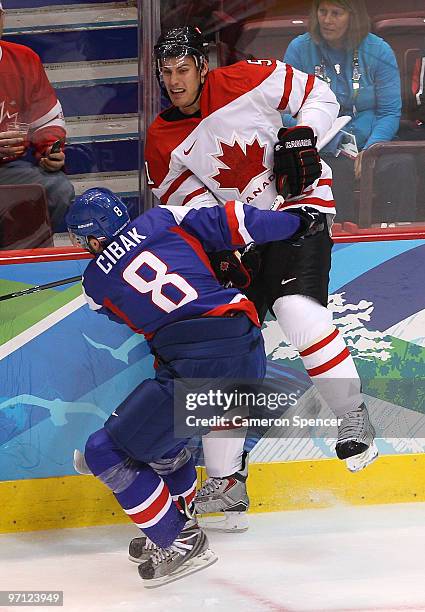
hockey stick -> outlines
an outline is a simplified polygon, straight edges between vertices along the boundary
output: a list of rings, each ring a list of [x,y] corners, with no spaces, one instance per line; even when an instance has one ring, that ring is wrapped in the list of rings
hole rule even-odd
[[[82,276],[75,276],[65,279],[56,281],[42,285],[35,286],[31,288],[8,294],[0,296],[0,301],[6,300],[17,297],[30,294],[58,286],[75,282],[81,281]]]

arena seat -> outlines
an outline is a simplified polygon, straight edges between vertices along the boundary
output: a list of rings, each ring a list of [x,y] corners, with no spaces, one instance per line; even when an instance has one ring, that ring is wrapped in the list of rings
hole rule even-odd
[[[402,83],[403,89],[403,108],[405,117],[408,118],[416,119],[417,111],[417,104],[412,88],[413,75],[416,62],[423,57],[425,46],[425,38],[423,48],[409,48],[404,53],[404,67]]]
[[[415,105],[411,89],[412,73],[415,62],[421,51],[425,46],[425,7],[418,11],[395,12],[382,14],[375,14],[372,19],[372,31],[387,41],[395,52],[400,71],[401,81],[402,103],[403,102],[401,127],[409,125],[409,120],[414,118]],[[425,141],[398,140],[387,143],[377,143],[364,152],[359,198],[359,215],[358,220],[361,227],[368,227],[372,221],[374,172],[378,156],[394,153],[409,153],[417,159],[419,186],[416,207],[417,211],[422,210],[424,205],[421,184],[422,178],[420,170],[420,166],[425,154]],[[413,212],[411,207],[406,207],[407,216]],[[406,218],[406,221],[414,221],[414,218]]]
[[[372,21],[372,28],[373,32],[388,42],[396,54],[401,76],[403,109],[403,118],[409,118],[412,110],[411,78],[414,61],[418,57],[419,51],[425,47],[425,8],[419,13],[412,13],[376,15]]]
[[[372,222],[373,198],[374,172],[377,160],[379,156],[393,153],[408,153],[413,155],[418,158],[425,155],[425,140],[423,141],[397,141],[376,143],[364,151],[362,162],[362,169],[360,183],[359,212],[358,220],[360,227],[369,227]],[[405,222],[411,222],[416,220],[412,218],[410,203],[406,203],[406,210],[407,216]],[[418,194],[421,195],[421,189],[418,189]],[[418,177],[422,179],[421,172]],[[417,202],[418,207],[422,202]]]
[[[257,20],[247,21],[241,26],[237,37],[231,41],[232,45],[236,50],[240,57],[257,58],[265,58],[282,59],[287,47],[293,38],[307,31],[308,21],[307,17],[305,16],[292,16],[288,18],[274,17],[261,20]]]
[[[46,194],[44,188],[37,184],[0,185],[0,250],[30,249],[40,247],[53,247],[53,236],[48,211]]]

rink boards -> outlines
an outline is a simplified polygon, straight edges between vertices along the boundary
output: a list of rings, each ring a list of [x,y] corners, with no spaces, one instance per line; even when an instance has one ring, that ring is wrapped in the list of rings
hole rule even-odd
[[[90,525],[126,521],[110,494],[92,477],[75,475],[71,461],[74,448],[83,448],[88,435],[101,427],[105,419],[133,388],[154,371],[146,342],[125,328],[91,312],[83,301],[80,284],[71,284],[0,303],[0,493],[3,504],[0,532]],[[424,239],[335,244],[330,289],[330,304],[336,325],[344,334],[363,380],[368,403],[380,426],[380,460],[363,472],[352,476],[334,456],[332,439],[284,438],[277,431],[251,432],[247,444],[252,462],[249,484],[253,512],[345,504],[376,503],[425,500],[422,418],[425,408],[421,382],[425,374],[425,265],[425,243]],[[66,248],[62,253],[45,251],[0,257],[0,295],[82,273],[88,260]],[[268,376],[283,377],[289,390],[295,386],[302,389],[306,415],[314,404],[316,415],[322,410],[295,350],[282,341],[275,322],[270,318],[263,328],[268,358]],[[393,419],[404,420],[403,438],[394,435]],[[417,392],[413,398],[396,381],[411,381]],[[191,448],[202,465],[199,441],[194,439]],[[404,425],[413,416],[411,431]],[[384,380],[386,384],[375,386],[376,379]]]

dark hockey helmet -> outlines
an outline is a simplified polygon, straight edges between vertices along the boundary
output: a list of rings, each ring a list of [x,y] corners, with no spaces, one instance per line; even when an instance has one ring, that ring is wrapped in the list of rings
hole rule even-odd
[[[88,240],[89,236],[95,237],[105,246],[111,242],[130,222],[129,214],[125,205],[118,196],[108,189],[104,188],[91,188],[76,198],[72,204],[66,216],[66,223],[73,243],[79,245],[83,248],[92,252]]]
[[[184,26],[171,29],[160,35],[157,42],[154,47],[154,55],[157,66],[160,67],[159,62],[167,58],[183,57],[189,55],[194,57],[199,68],[203,59],[208,59],[208,44],[205,40],[203,34],[199,28],[192,26]]]
[[[206,42],[200,29],[193,26],[182,26],[184,27],[173,28],[160,35],[154,49],[154,55],[156,75],[159,85],[164,95],[169,99],[169,97],[162,79],[162,68],[168,58],[179,58],[183,61],[184,57],[192,55],[199,73],[204,64],[208,59],[208,42]],[[199,95],[202,88],[200,83],[198,94]]]

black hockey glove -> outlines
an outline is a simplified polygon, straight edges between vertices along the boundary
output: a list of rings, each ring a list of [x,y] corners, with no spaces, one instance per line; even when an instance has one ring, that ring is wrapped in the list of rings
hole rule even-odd
[[[321,176],[322,169],[319,155],[315,146],[317,140],[312,129],[306,126],[298,126],[291,128],[281,128],[278,133],[278,141],[274,146],[274,166],[273,170],[275,175],[276,187],[278,194],[286,198],[300,195],[305,189]]]
[[[220,251],[208,253],[211,265],[220,284],[226,287],[230,286],[245,289],[251,284],[251,275],[249,271],[240,260],[239,253],[229,250],[223,250],[225,251]]]
[[[300,220],[300,226],[297,232],[288,240],[291,242],[312,236],[324,230],[326,222],[326,219],[324,214],[311,207],[305,206],[284,211],[287,213],[298,216]]]
[[[260,271],[261,263],[261,252],[259,247],[253,243],[246,247],[241,256],[241,262],[244,267],[247,271],[250,277],[252,283]]]

